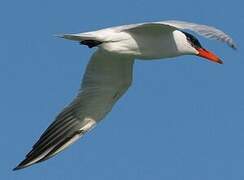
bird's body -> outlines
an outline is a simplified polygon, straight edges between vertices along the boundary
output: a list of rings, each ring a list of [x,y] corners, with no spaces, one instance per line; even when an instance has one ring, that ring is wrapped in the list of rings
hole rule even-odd
[[[64,149],[74,142],[95,126],[98,122],[102,120],[111,109],[116,102],[126,91],[130,86],[132,82],[133,65],[135,59],[139,59],[148,60],[174,57],[182,55],[197,55],[218,63],[223,63],[217,56],[203,48],[197,39],[190,34],[182,31],[181,29],[188,29],[207,37],[217,39],[227,43],[230,47],[235,48],[233,41],[230,37],[221,31],[212,27],[179,21],[165,21],[163,22],[155,22],[135,24],[108,28],[96,31],[74,34],[64,34],[60,36],[63,38],[78,41],[82,44],[91,48],[98,47],[98,49],[92,56],[87,68],[82,82],[80,91],[78,95],[71,104],[64,109],[56,118],[54,122],[50,125],[33,147],[26,157],[14,170],[20,169],[48,159]]]
[[[108,29],[96,31],[86,33],[70,35],[64,35],[65,38],[73,40],[82,41],[82,38],[77,38],[76,36],[84,36],[83,38],[86,39],[86,37],[93,38],[99,41],[104,42],[98,46],[102,49],[110,53],[125,55],[144,60],[148,60],[179,56],[183,54],[178,51],[177,42],[180,42],[180,39],[185,38],[184,34],[178,30],[171,31],[171,29],[167,30],[160,28],[156,27],[146,27],[145,30],[142,30],[138,33],[137,30],[131,30],[130,32],[126,32],[122,31],[123,32],[112,31]]]

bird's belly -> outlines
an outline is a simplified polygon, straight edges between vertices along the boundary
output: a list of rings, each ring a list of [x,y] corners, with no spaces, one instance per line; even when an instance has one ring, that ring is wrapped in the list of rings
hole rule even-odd
[[[107,42],[108,43],[103,43],[101,47],[105,50],[110,52],[111,53],[115,53],[129,55],[133,56],[136,58],[148,60],[151,59],[156,59],[163,58],[174,57],[179,55],[173,38],[168,34],[164,34],[157,36],[148,36],[142,35],[132,36],[126,33],[127,34],[122,36],[124,37],[122,38],[117,41]]]

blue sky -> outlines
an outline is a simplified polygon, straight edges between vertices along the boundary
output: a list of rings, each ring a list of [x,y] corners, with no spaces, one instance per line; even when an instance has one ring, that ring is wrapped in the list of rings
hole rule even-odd
[[[26,179],[84,179],[89,180],[126,179],[209,180],[240,180],[244,178],[244,120],[244,86],[243,82],[244,72],[244,62],[242,57],[244,16],[243,11],[244,2],[240,0],[226,1],[214,1],[210,0],[198,1],[193,0],[177,1],[150,1],[144,0],[132,1],[128,0],[118,1],[84,1],[74,0],[66,1],[30,0],[16,1],[11,0],[1,2],[0,11],[0,35],[1,39],[0,44],[1,119],[0,144],[0,178],[13,180]],[[100,125],[81,140],[59,155],[45,162],[17,172],[10,171],[20,162],[40,135],[65,105],[69,103],[76,94],[87,63],[93,51],[76,43],[55,38],[53,34],[64,32],[82,32],[117,25],[148,21],[168,20],[169,19],[186,20],[215,26],[223,30],[232,36],[239,46],[238,51],[233,51],[224,44],[197,36],[204,47],[213,51],[223,59],[225,65],[220,65],[208,62],[196,57],[186,56],[170,60],[145,62],[137,60],[134,70],[134,84]]]

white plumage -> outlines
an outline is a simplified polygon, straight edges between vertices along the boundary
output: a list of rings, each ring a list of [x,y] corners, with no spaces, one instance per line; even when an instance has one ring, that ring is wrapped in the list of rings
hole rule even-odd
[[[172,57],[183,55],[197,55],[211,60],[216,62],[221,63],[220,59],[216,56],[203,48],[195,37],[180,30],[188,29],[206,37],[216,39],[226,43],[232,48],[236,48],[236,46],[231,38],[223,32],[213,27],[180,21],[165,21],[161,22],[153,22],[119,26],[90,32],[74,34],[64,34],[59,36],[63,38],[78,41],[90,47],[98,46],[98,50],[93,54],[88,65],[84,76],[79,94],[70,105],[65,108],[56,118],[54,122],[50,125],[33,147],[26,157],[14,170],[20,169],[45,160],[55,155],[67,147],[92,128],[110,111],[116,102],[126,91],[132,83],[132,78],[134,59],[143,59],[145,60]]]

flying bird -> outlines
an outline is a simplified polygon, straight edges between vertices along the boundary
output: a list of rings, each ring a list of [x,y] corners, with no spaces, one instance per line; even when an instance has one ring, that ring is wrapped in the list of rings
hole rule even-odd
[[[90,32],[71,34],[63,34],[58,36],[65,39],[77,41],[82,45],[86,45],[90,48],[97,47],[97,50],[93,54],[88,64],[82,81],[80,90],[76,98],[62,111],[45,131],[34,145],[31,151],[27,154],[25,158],[14,170],[21,169],[46,160],[52,157],[69,146],[89,131],[109,113],[113,106],[121,96],[125,93],[132,83],[133,66],[135,59],[149,60],[156,59],[169,58],[184,55],[195,55],[220,64],[223,63],[219,57],[202,46],[197,38],[184,30],[189,30],[205,37],[222,41],[235,50],[236,46],[231,37],[220,30],[209,26],[180,21],[163,21],[161,22],[150,22],[127,25],[112,27]]]

